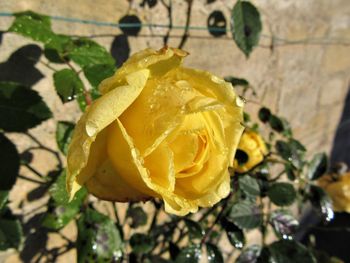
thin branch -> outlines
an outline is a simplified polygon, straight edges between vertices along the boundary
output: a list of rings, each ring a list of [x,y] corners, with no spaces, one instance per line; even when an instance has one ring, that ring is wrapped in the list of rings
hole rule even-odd
[[[169,0],[169,4],[167,5],[164,0],[161,0],[162,4],[166,7],[168,13],[169,21],[169,27],[167,32],[163,39],[164,46],[165,46],[169,43],[168,42],[170,36],[170,33],[173,27],[173,23],[172,10],[172,0]]]
[[[22,175],[18,175],[18,178],[28,181],[38,184],[42,184],[41,185],[45,184],[44,182],[30,178]]]
[[[191,17],[192,8],[193,0],[187,0],[188,6],[187,12],[186,14],[186,18],[185,31],[180,43],[178,47],[180,49],[182,49],[187,40],[187,39],[189,36],[189,32]]]
[[[224,213],[225,212],[229,202],[231,199],[233,195],[231,191],[229,195],[226,199],[222,207],[221,206],[221,211],[220,211],[212,225],[209,228],[206,232],[201,241],[201,245],[202,245],[206,242],[213,230],[215,226],[221,219]]]

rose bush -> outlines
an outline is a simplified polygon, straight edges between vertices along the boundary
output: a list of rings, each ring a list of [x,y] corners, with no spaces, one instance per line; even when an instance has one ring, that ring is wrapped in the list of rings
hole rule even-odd
[[[103,81],[99,88],[102,96],[90,105],[77,123],[67,156],[67,189],[72,197],[84,184],[89,192],[102,199],[114,201],[127,201],[146,200],[153,197],[162,198],[167,212],[179,215],[197,211],[198,207],[210,207],[228,195],[230,188],[230,181],[228,167],[233,165],[234,155],[243,130],[243,102],[234,92],[231,84],[207,72],[183,67],[182,62],[187,53],[178,49],[164,48],[158,51],[147,49],[134,55],[111,77]]]
[[[346,212],[350,213],[350,173],[344,173],[346,174],[339,175],[335,178],[330,175],[326,175],[320,178],[319,183],[319,184],[327,193],[331,198],[333,203],[333,207],[335,211],[342,212]]]
[[[235,157],[234,168],[238,173],[242,173],[246,172],[250,170],[263,161],[264,158],[268,151],[265,143],[259,134],[253,131],[245,130],[243,134],[239,143]]]

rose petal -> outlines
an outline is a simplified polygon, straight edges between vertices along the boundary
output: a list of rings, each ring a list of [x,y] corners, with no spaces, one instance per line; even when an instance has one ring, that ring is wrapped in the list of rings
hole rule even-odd
[[[141,70],[135,73],[128,79],[129,85],[119,87],[106,94],[92,103],[88,108],[76,125],[72,140],[69,149],[67,159],[67,189],[70,196],[72,198],[77,190],[79,190],[79,186],[75,183],[74,191],[72,192],[73,184],[76,180],[76,178],[81,172],[84,167],[88,165],[88,159],[95,161],[103,155],[103,147],[96,146],[96,150],[92,151],[95,157],[93,159],[89,158],[91,146],[99,133],[119,116],[139,95],[143,89],[149,75],[149,70]],[[96,164],[91,164],[94,168],[94,169],[89,169],[88,175],[85,173],[80,181],[83,182],[87,180],[94,172],[94,171]]]
[[[177,49],[171,48],[165,48],[158,51],[151,49],[147,49],[137,53],[130,57],[116,73],[111,77],[105,80],[100,84],[99,88],[101,93],[104,94],[117,87],[121,85],[124,85],[126,76],[134,72],[139,70],[149,68],[151,76],[160,75],[164,75],[166,72],[178,67],[178,66],[182,64],[182,59],[188,54],[185,52]]]

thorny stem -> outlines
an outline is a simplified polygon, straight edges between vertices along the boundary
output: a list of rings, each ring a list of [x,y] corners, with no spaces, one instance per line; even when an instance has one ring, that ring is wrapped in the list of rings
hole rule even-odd
[[[111,202],[113,209],[114,215],[116,219],[116,224],[119,225],[120,225],[121,221],[120,220],[116,206],[117,205],[113,202]]]
[[[231,199],[233,195],[231,191],[225,202],[221,208],[221,210],[217,216],[214,222],[213,223],[206,232],[201,241],[201,245],[202,245],[206,242],[213,230],[215,226],[219,221],[222,217],[224,213],[225,212],[229,202]]]
[[[87,105],[91,105],[92,101],[92,98],[90,92],[86,89],[85,85],[83,85],[85,101]],[[65,60],[66,65],[72,70],[73,70],[78,77],[79,77],[80,72],[82,72],[81,70],[79,71],[76,70],[70,62]]]

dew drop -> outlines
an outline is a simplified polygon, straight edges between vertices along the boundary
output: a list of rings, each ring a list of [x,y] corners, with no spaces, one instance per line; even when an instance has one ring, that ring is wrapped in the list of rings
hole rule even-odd
[[[242,97],[236,97],[236,105],[239,107],[243,107],[245,103],[245,102]]]

